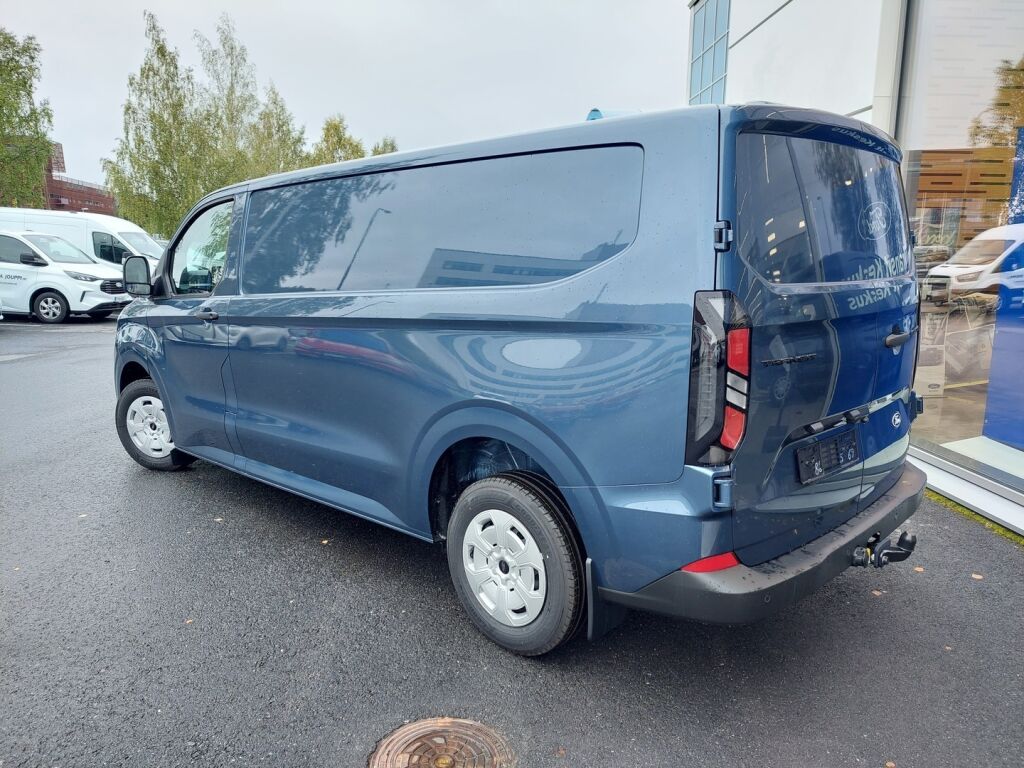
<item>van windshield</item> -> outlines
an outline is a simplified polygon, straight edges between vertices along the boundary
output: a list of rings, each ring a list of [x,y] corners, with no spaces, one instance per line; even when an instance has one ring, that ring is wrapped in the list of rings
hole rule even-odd
[[[91,264],[97,262],[82,251],[63,238],[54,235],[28,234],[24,238],[34,245],[53,261],[60,263],[68,263]]]
[[[155,258],[159,258],[163,251],[162,247],[146,234],[141,232],[119,232],[118,236],[126,242],[140,254]]]
[[[1015,241],[1000,239],[974,239],[966,244],[949,259],[948,264],[971,265],[983,265],[991,263]]]
[[[868,280],[907,274],[912,263],[899,167],[894,161],[873,152],[838,143],[770,134],[744,133],[736,139],[737,227],[738,252],[750,268],[766,281],[776,283],[808,283]]]

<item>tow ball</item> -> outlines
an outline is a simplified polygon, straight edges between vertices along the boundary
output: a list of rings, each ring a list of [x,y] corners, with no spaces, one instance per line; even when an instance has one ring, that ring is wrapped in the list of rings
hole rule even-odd
[[[898,562],[907,559],[912,553],[916,546],[916,537],[908,532],[903,531],[894,545],[889,537],[879,542],[880,534],[874,534],[863,547],[857,547],[853,552],[852,565],[863,567],[873,566],[880,568],[891,562]]]

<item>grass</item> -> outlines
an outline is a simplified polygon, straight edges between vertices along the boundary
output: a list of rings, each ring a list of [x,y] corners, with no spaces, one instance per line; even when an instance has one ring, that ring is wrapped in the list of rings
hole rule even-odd
[[[1011,541],[1020,547],[1024,549],[1024,536],[1017,533],[981,515],[976,513],[944,496],[926,488],[925,497],[981,525],[996,534]]]

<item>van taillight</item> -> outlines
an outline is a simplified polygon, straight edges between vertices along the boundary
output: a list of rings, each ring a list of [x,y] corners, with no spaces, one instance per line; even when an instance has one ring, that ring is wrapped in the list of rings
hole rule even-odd
[[[708,464],[729,463],[734,450],[739,446],[745,431],[749,392],[751,330],[748,317],[735,297],[728,291],[708,291],[695,294],[692,340],[687,451],[687,463]]]

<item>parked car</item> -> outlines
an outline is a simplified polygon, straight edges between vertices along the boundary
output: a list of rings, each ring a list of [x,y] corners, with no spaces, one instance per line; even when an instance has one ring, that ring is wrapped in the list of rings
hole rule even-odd
[[[146,257],[154,270],[163,250],[145,231],[130,221],[117,217],[89,212],[59,211],[0,207],[0,230],[29,231],[60,236],[88,254],[120,268],[124,258],[129,255],[141,255]]]
[[[1000,285],[1012,291],[1024,288],[1024,224],[1011,224],[989,229],[979,234],[961,248],[947,261],[928,270],[927,276],[922,287],[922,298],[937,303],[943,303],[956,297],[974,293],[998,293]]]
[[[115,371],[117,432],[129,456],[151,470],[177,470],[199,458],[431,542],[445,542],[454,588],[472,623],[502,647],[527,656],[550,652],[583,625],[591,638],[613,626],[627,607],[724,624],[755,620],[790,605],[853,564],[878,566],[910,556],[914,537],[888,538],[919,506],[925,475],[904,461],[918,401],[911,390],[917,335],[918,295],[899,170],[900,152],[888,136],[860,121],[816,111],[756,105],[707,106],[592,122],[492,141],[358,160],[241,183],[206,196],[186,215],[154,277],[143,259],[125,260],[125,284],[138,299],[119,317]],[[239,343],[253,329],[276,343]]]
[[[131,299],[124,289],[122,272],[112,265],[95,260],[61,237],[33,232],[0,232],[0,297],[9,314],[31,314],[43,323],[61,323],[71,314],[85,314],[100,320],[128,304]]]
[[[243,348],[260,347],[273,348],[283,352],[288,344],[289,338],[287,331],[278,327],[269,327],[253,326],[243,330],[239,330],[229,339],[229,343]]]

